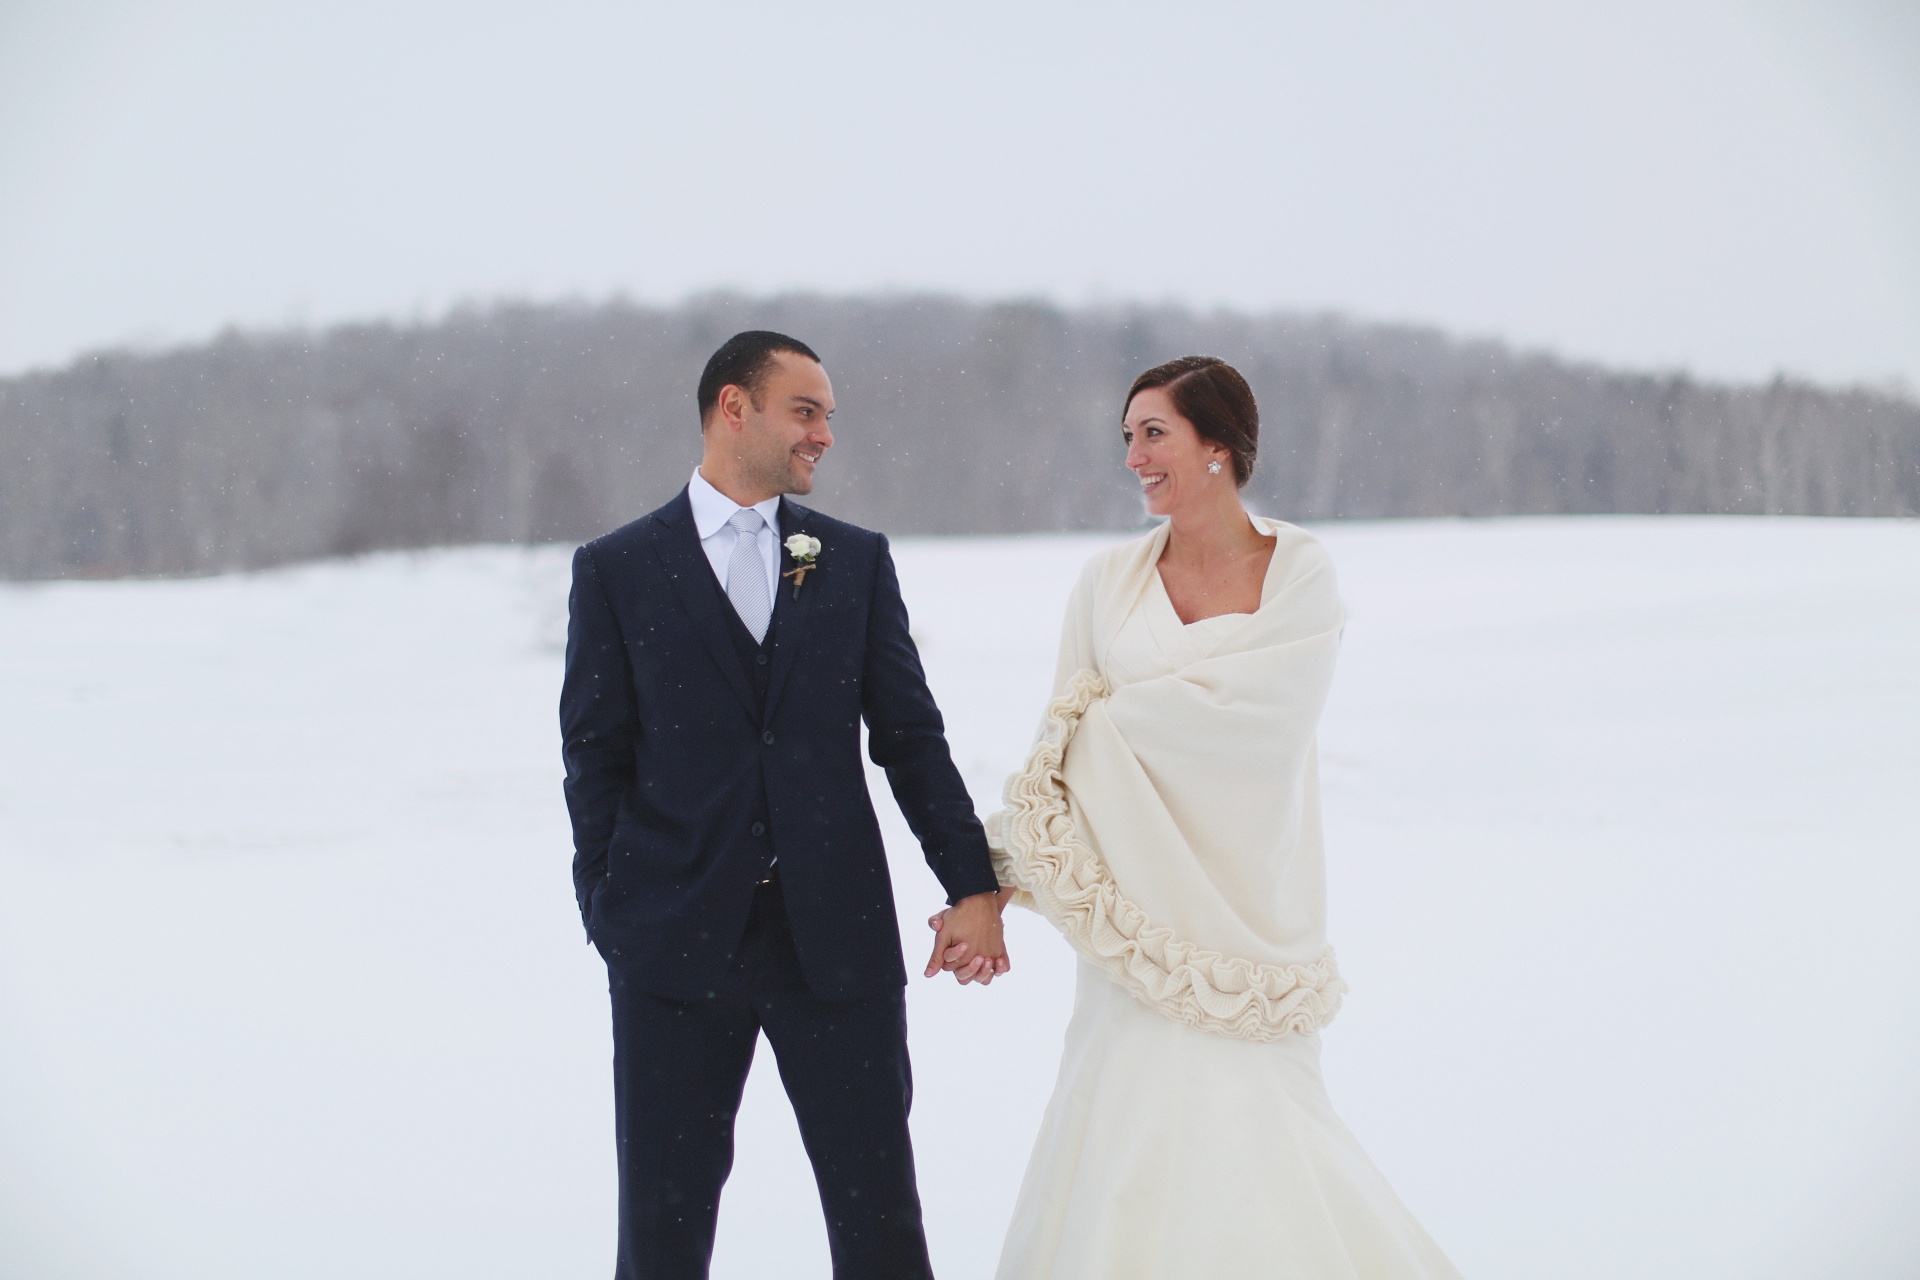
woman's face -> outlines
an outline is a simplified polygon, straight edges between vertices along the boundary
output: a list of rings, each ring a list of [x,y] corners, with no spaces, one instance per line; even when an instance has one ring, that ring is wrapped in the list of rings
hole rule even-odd
[[[1219,485],[1233,486],[1230,455],[1226,449],[1201,437],[1190,421],[1179,414],[1165,388],[1148,388],[1138,393],[1129,404],[1121,429],[1127,445],[1126,465],[1137,475],[1148,514],[1158,516],[1172,515],[1183,505],[1210,500]],[[1207,470],[1209,461],[1220,463],[1217,474]]]

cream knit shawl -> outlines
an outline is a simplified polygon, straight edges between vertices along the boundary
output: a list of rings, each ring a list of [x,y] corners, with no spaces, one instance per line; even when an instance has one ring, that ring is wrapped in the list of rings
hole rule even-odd
[[[1294,525],[1255,519],[1277,542],[1257,613],[1201,631],[1181,628],[1155,578],[1167,528],[1101,554],[1088,563],[1068,602],[1054,693],[1028,764],[1006,784],[1005,809],[987,822],[997,871],[1017,899],[1054,923],[1078,952],[1136,997],[1176,1022],[1256,1042],[1316,1030],[1334,1016],[1345,988],[1326,938],[1315,731],[1332,675],[1343,616],[1330,561],[1318,542]]]

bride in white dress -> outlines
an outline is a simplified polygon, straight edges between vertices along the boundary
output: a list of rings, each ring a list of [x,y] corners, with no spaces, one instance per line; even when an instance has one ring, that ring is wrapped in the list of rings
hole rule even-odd
[[[1169,519],[1151,534],[1092,558],[1069,599],[1054,690],[1032,759],[1007,785],[1007,808],[988,821],[1004,897],[1041,912],[1080,953],[1076,999],[1056,1085],[1029,1163],[999,1265],[999,1280],[1323,1280],[1458,1277],[1334,1112],[1321,1079],[1319,1030],[1334,1016],[1344,990],[1327,937],[1315,737],[1343,621],[1330,560],[1316,539],[1290,524],[1249,516],[1239,500],[1257,445],[1257,407],[1242,377],[1219,360],[1189,356],[1142,374],[1129,394],[1123,429],[1149,512]]]

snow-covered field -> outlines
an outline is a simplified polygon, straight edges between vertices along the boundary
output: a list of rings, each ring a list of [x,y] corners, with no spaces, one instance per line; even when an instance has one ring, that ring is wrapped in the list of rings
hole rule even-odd
[[[1475,1280],[1893,1278],[1920,1268],[1920,523],[1619,518],[1327,526],[1350,611],[1343,665],[1323,731],[1334,935],[1353,993],[1325,1039],[1328,1082],[1347,1119],[1434,1234]],[[573,915],[555,729],[567,551],[545,547],[397,555],[204,581],[0,586],[0,1276],[10,1280],[343,1280],[603,1276],[610,1271],[613,1186],[605,981]],[[988,990],[914,981],[917,1144],[936,1264],[953,1280],[990,1275],[1071,1001],[1071,957],[1041,923],[1017,919],[1014,974]],[[957,756],[983,809],[1024,752],[1049,676],[1059,608],[1078,564],[1101,538],[901,541],[904,586]],[[826,1276],[824,1233],[793,1125],[764,1053],[747,1100],[714,1274],[725,1277]],[[919,953],[936,886],[883,798],[909,952]]]

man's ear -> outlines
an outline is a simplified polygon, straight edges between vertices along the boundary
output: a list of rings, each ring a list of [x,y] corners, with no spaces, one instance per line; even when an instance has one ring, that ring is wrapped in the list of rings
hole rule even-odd
[[[721,388],[716,405],[716,418],[728,429],[737,432],[744,428],[744,412],[749,400],[744,389],[736,385],[729,384]]]

